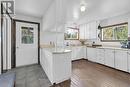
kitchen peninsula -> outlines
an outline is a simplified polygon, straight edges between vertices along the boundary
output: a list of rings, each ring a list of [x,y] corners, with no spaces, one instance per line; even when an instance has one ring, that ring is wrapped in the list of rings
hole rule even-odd
[[[71,50],[64,49],[60,48],[56,48],[58,49],[51,47],[47,48],[41,48],[41,57],[42,55],[40,62],[41,60],[41,65],[49,79],[52,84],[56,83],[55,84],[62,82],[66,80],[69,80],[71,77],[71,69],[72,71],[71,66]]]

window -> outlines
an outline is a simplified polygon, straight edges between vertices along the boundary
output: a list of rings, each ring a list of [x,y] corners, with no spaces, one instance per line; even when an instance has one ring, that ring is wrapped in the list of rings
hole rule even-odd
[[[102,31],[102,36],[101,40],[104,41],[118,41],[127,40],[128,38],[128,23],[120,23],[122,24],[118,24],[109,26],[102,27],[101,33]]]
[[[67,29],[65,33],[65,40],[78,40],[79,38],[79,29],[73,29],[69,28],[71,29]]]
[[[34,33],[33,28],[29,27],[21,27],[21,31],[22,39],[21,37],[22,43],[23,44],[32,44],[34,41]]]

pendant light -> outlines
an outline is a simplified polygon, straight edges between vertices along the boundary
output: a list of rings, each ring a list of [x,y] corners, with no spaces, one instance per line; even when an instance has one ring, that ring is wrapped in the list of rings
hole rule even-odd
[[[80,10],[81,12],[85,12],[86,10],[86,5],[85,1],[82,1],[80,5]]]
[[[83,3],[80,7],[81,12],[85,12],[86,11],[86,7]]]

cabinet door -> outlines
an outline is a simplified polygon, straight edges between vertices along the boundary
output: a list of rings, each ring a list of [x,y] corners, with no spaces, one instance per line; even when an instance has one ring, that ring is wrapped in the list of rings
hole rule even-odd
[[[81,55],[82,49],[82,47],[76,47],[75,51],[76,49],[76,53],[77,57],[76,55],[76,60],[83,58],[82,57],[82,53]]]
[[[79,38],[81,39],[85,39],[85,30],[84,25],[80,25],[79,32]]]
[[[127,67],[127,51],[117,50],[115,50],[115,68],[120,70],[127,71],[128,70]]]
[[[72,52],[72,56],[71,59],[74,60],[75,60],[76,56],[75,48],[73,47],[71,48]]]
[[[79,47],[80,51],[79,53],[78,53],[80,58],[85,58],[86,60],[86,47],[85,46],[81,46]]]
[[[130,72],[130,51],[128,51],[128,72]]]
[[[109,66],[110,67],[114,67],[112,68],[116,67],[114,65],[114,60],[115,62],[114,57],[114,50],[110,49],[105,49],[105,65]]]
[[[86,46],[83,46],[83,52],[82,52],[84,60],[85,59],[87,59],[87,50]]]
[[[96,48],[87,48],[87,56],[88,60],[93,61],[91,62],[96,62]]]
[[[92,22],[91,22],[89,26],[90,31],[89,34],[90,32],[89,36],[90,34],[90,39],[96,39],[97,37],[97,30],[96,21]]]
[[[72,47],[72,60],[76,60],[81,59],[81,58],[80,54],[81,56],[80,52],[81,54],[81,49],[80,48],[82,47]]]
[[[97,56],[96,54],[97,60],[97,62],[101,64],[104,64],[105,60],[104,62],[105,57],[104,59],[105,55],[103,54],[105,53],[104,49],[96,49],[96,52]]]
[[[85,24],[85,32],[84,30],[85,34],[85,39],[90,39],[90,33],[89,26],[90,28],[89,24]]]

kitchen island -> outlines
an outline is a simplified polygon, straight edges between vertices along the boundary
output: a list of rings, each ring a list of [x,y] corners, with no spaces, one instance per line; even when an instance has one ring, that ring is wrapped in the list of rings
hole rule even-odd
[[[71,77],[71,66],[72,68],[71,63],[71,50],[61,49],[63,48],[58,49],[52,48],[41,48],[41,57],[40,61],[41,65],[45,72],[48,77],[48,78],[53,85],[54,83],[57,84],[62,82],[66,80],[69,80]]]

